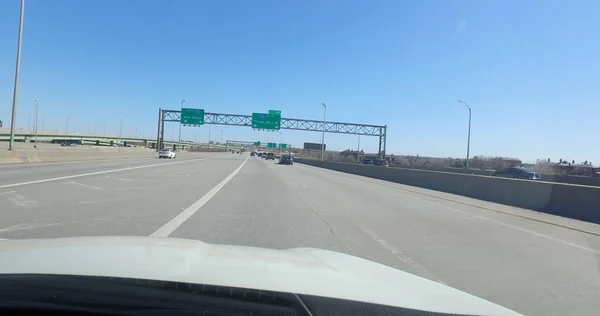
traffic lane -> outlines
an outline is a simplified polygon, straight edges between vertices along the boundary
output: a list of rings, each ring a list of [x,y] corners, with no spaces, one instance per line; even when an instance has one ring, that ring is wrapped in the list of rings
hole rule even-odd
[[[400,187],[372,183],[370,179],[302,165],[282,166],[259,159],[251,159],[237,176],[200,210],[170,236],[175,237],[199,239],[207,242],[276,248],[313,247],[345,252],[431,279],[479,296],[527,315],[594,315],[600,308],[597,298],[600,293],[600,280],[598,270],[597,237],[555,226],[502,214],[476,207],[458,203],[450,206],[446,200],[405,190]],[[565,240],[565,236],[578,236],[575,241]]]
[[[377,195],[376,199],[386,199],[390,197],[390,192],[396,192],[401,191],[402,195],[406,195],[436,207],[442,207],[446,211],[466,215],[470,218],[502,226],[508,229],[520,231],[531,235],[575,248],[579,248],[592,253],[600,252],[600,225],[558,216],[471,198],[437,191],[431,190],[355,175],[327,170],[327,173],[320,173],[320,169],[304,165],[299,165],[300,168],[306,168],[307,172],[312,172],[312,176],[331,181],[336,181],[336,185],[345,185],[350,187],[356,192],[361,192],[364,185],[373,184],[382,189],[372,192]],[[340,177],[329,179],[330,172]],[[348,179],[357,180],[352,182],[347,182]]]
[[[243,156],[220,158],[203,158],[184,160],[175,160],[148,168],[126,170],[117,172],[49,182],[32,184],[8,189],[0,192],[0,238],[10,239],[116,235],[148,236],[153,232],[192,204],[240,165]]]
[[[62,162],[56,163],[35,163],[23,165],[8,165],[0,166],[0,186],[13,184],[17,183],[34,181],[42,179],[52,178],[104,171],[108,170],[125,168],[147,164],[147,165],[154,164],[166,163],[171,159],[158,159],[157,155],[151,158],[140,158],[118,159],[95,161]],[[188,153],[178,156],[175,160],[217,156],[221,153]]]
[[[316,214],[309,207],[294,191],[289,190],[273,168],[275,162],[251,156],[248,161],[234,178],[200,209],[168,237],[194,239],[212,243],[223,244],[253,246],[277,249],[284,249],[296,247],[313,247],[343,252],[347,252],[344,244],[338,236],[333,235],[329,226]],[[292,166],[279,166],[275,167],[288,168]]]
[[[371,179],[302,165],[299,180],[324,189],[312,191],[306,198],[315,201],[325,201],[331,198],[331,192],[341,191],[349,196],[360,197],[355,199],[344,198],[336,199],[343,213],[331,211],[332,207],[324,207],[323,217],[327,218],[348,217],[368,235],[389,251],[398,253],[398,257],[409,262],[418,270],[426,271],[448,285],[485,298],[528,315],[582,315],[595,314],[600,308],[597,298],[600,293],[599,260],[600,238],[595,235],[493,211],[487,203],[479,203],[475,200],[470,204],[457,203],[448,198],[442,199],[415,188],[383,182],[372,182]]]

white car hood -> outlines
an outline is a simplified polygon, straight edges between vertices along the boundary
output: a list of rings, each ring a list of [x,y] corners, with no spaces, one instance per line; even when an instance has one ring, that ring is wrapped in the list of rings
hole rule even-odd
[[[521,315],[503,307],[444,285],[389,267],[349,255],[319,249],[301,248],[278,250],[238,246],[216,245],[193,240],[169,238],[137,237],[79,237],[73,238],[14,240],[0,240],[0,274],[21,274],[25,273],[103,276],[159,280],[258,289],[337,298],[437,312],[473,315]]]

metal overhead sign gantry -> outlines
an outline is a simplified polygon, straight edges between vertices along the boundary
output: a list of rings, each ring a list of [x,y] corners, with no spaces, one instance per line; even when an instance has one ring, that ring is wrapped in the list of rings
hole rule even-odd
[[[379,157],[385,158],[387,125],[373,125],[350,123],[337,122],[299,119],[281,117],[279,129],[297,130],[306,131],[323,132],[323,124],[325,124],[325,132],[330,133],[335,133],[359,135],[374,136],[379,137]],[[225,114],[204,112],[204,124],[239,126],[252,127],[252,115]],[[162,148],[164,137],[164,122],[181,122],[181,110],[168,110],[160,108],[159,111],[158,134],[157,139],[157,148]]]

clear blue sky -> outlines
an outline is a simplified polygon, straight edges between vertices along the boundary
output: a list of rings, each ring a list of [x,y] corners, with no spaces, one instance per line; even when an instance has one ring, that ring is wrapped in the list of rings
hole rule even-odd
[[[123,134],[155,135],[159,107],[177,109],[184,98],[187,106],[214,112],[244,114],[279,108],[284,117],[322,119],[322,102],[328,104],[328,120],[388,125],[388,153],[464,157],[466,149],[468,110],[456,101],[463,98],[473,109],[471,154],[518,157],[528,161],[545,158],[600,162],[599,132],[600,128],[600,1],[350,1],[340,0],[290,1],[197,1],[107,0],[63,1],[27,0],[26,4],[17,126],[26,129],[29,111],[38,98],[46,130],[65,130],[65,117],[69,117],[69,130],[103,132],[104,117],[108,115],[108,133],[118,134],[119,118],[123,118]],[[4,0],[0,2],[0,117],[8,126],[10,119],[20,0]],[[305,141],[320,142],[320,133],[283,130],[281,134],[253,131],[249,128],[212,126],[212,139],[218,141],[222,130],[225,138],[254,141],[272,139],[300,146]],[[327,134],[328,149],[357,148],[357,135]],[[208,140],[208,126],[183,129],[183,139]],[[374,153],[377,148],[377,138],[361,136],[361,148]],[[166,127],[166,137],[177,136],[176,123]]]

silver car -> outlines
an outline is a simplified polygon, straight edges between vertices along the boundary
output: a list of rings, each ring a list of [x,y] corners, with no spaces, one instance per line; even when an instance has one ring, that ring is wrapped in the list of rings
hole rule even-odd
[[[161,158],[167,158],[172,159],[176,158],[176,153],[174,150],[170,149],[164,149],[160,151],[158,157]]]

